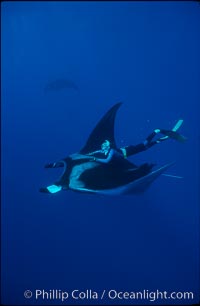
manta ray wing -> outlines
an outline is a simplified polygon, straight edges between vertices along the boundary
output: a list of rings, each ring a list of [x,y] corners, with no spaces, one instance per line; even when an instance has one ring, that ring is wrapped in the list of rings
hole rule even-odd
[[[115,140],[114,129],[115,119],[117,111],[121,105],[122,104],[121,102],[116,104],[102,117],[102,118],[97,124],[90,135],[85,145],[80,151],[81,154],[87,154],[91,152],[93,152],[100,149],[101,148],[101,144],[107,139],[111,142],[113,147],[116,148],[116,144]]]
[[[97,194],[100,194],[113,196],[122,195],[130,195],[142,193],[147,190],[154,181],[155,180],[164,172],[175,163],[173,162],[168,164],[167,164],[154,171],[153,171],[142,177],[134,180],[131,182],[127,184],[123,184],[120,186],[114,188],[97,190],[98,189],[92,189],[85,187],[80,187],[76,188],[75,186],[71,188],[72,190],[82,192]]]

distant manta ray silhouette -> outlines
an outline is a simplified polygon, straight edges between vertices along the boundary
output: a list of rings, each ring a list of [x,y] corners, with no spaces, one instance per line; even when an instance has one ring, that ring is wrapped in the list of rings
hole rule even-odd
[[[45,92],[52,91],[57,91],[65,89],[73,89],[78,92],[79,92],[79,89],[77,85],[72,81],[67,79],[58,79],[54,81],[48,83],[45,88]]]

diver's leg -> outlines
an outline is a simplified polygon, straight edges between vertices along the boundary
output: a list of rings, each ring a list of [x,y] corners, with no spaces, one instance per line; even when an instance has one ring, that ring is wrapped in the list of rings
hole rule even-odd
[[[159,133],[160,133],[160,129],[155,129],[145,140],[144,142],[134,146],[134,145],[127,146],[123,148],[121,148],[121,150],[125,158],[132,155],[139,153],[148,149],[156,144],[160,143],[162,141],[166,140],[166,138],[161,138],[155,141],[152,141],[155,136]]]
[[[131,145],[124,148],[121,148],[121,150],[125,158],[132,155],[139,153],[148,149],[155,145],[168,139],[171,138],[183,143],[184,142],[186,141],[186,137],[176,132],[179,129],[183,122],[184,121],[180,119],[172,129],[173,130],[156,129],[148,136],[144,142],[135,146]],[[156,140],[153,141],[153,139],[158,133],[165,135],[164,137],[161,137]]]
[[[156,135],[161,132],[160,129],[156,129],[147,137],[145,142],[150,143],[151,143],[151,142]]]
[[[130,145],[119,149],[122,151],[124,158],[128,157],[129,156],[133,155],[146,150],[146,145],[145,147],[144,143],[140,143],[142,144],[134,145]]]
[[[157,144],[166,140],[170,138],[172,138],[180,142],[185,142],[186,138],[183,135],[179,134],[176,132],[181,125],[183,120],[180,120],[179,120],[172,130],[156,129],[146,138],[144,142],[135,146],[131,145],[120,149],[122,151],[124,158],[139,153],[148,149]],[[158,133],[165,135],[164,137],[161,137],[156,140],[153,141],[153,139]]]
[[[154,145],[159,143],[168,139],[168,137],[161,137],[154,141],[152,141],[155,136],[159,133],[163,134],[162,130],[163,131],[164,130],[156,129],[146,138],[145,142],[144,140],[144,145],[146,146],[146,150],[147,149],[153,146]]]

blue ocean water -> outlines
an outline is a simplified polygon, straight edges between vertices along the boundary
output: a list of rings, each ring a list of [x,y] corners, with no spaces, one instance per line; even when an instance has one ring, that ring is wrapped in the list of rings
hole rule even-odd
[[[199,136],[200,32],[200,6],[196,1],[170,2],[16,2],[1,3],[2,83],[2,208],[2,303],[6,305],[87,304],[195,304],[199,299]],[[177,163],[166,173],[183,176],[183,180],[160,176],[143,195],[110,197],[75,193],[68,191],[50,195],[39,193],[39,188],[53,183],[60,174],[60,169],[43,169],[46,163],[56,161],[80,149],[97,122],[110,107],[120,101],[124,102],[116,117],[116,139],[119,146],[139,143],[156,128],[171,129],[178,119],[185,119],[181,131],[188,139],[184,145],[170,139],[130,159],[136,163],[151,162],[161,165],[173,161]],[[152,291],[183,292],[193,292],[194,299],[154,299],[113,299],[108,297],[109,290],[120,292]],[[63,301],[59,298],[50,299],[50,291],[57,290],[71,292],[76,289],[81,291],[92,290],[100,294],[98,299],[77,299],[69,298]],[[45,91],[47,85],[59,79],[71,80],[79,90],[68,88]],[[49,296],[34,298],[35,290],[45,290]],[[26,289],[33,292],[32,298],[24,298]],[[99,298],[104,289],[106,293],[104,299]]]

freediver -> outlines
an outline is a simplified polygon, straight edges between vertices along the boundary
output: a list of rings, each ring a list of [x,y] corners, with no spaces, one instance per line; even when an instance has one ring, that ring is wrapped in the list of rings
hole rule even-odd
[[[178,128],[179,128],[183,121],[181,120],[180,119],[172,130],[156,129],[141,143],[137,145],[130,145],[125,147],[117,148],[113,148],[111,143],[109,140],[105,140],[102,144],[101,146],[101,150],[89,153],[88,155],[102,155],[103,158],[99,158],[94,156],[92,160],[97,162],[106,164],[112,161],[121,159],[122,158],[126,158],[133,155],[141,152],[146,150],[159,143],[170,138],[171,138],[183,143],[186,139],[184,136],[176,132]],[[156,140],[152,139],[159,133],[166,135],[161,137]]]
[[[171,138],[183,143],[187,139],[182,135],[178,133],[177,132],[178,128],[182,125],[183,121],[184,120],[179,120],[172,130],[156,129],[141,143],[137,145],[131,145],[124,147],[118,148],[114,148],[109,140],[104,140],[104,141],[101,146],[101,149],[93,152],[89,153],[86,154],[86,158],[88,155],[89,161],[93,161],[101,163],[107,164],[113,161],[118,161],[120,160],[144,151],[159,143],[168,139]],[[61,162],[56,162],[54,163],[50,163],[46,165],[45,164],[45,168],[54,168],[63,167],[63,163]],[[153,140],[155,136],[159,133],[163,135],[165,135],[155,140]],[[103,158],[98,158],[101,157]]]

